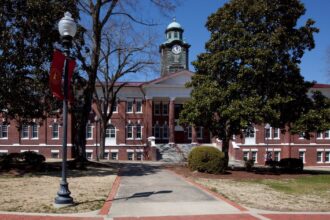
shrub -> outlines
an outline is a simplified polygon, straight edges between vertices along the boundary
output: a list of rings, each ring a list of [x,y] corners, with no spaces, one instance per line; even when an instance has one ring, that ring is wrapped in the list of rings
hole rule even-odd
[[[188,157],[188,165],[191,170],[196,170],[200,172],[213,173],[213,174],[218,173],[224,172],[226,163],[225,162],[225,158],[224,153],[213,147],[205,146],[201,146],[199,147],[195,147],[190,153]]]
[[[23,159],[27,164],[35,166],[39,166],[40,165],[44,162],[45,162],[45,157],[42,155],[35,153],[37,152],[29,151],[25,151],[27,152],[23,152],[22,155]]]
[[[303,169],[303,161],[301,159],[295,158],[284,158],[280,160],[279,165],[280,168],[285,169],[291,171],[302,171]]]
[[[254,166],[254,163],[255,161],[251,159],[247,160],[246,159],[244,166],[245,164],[246,171],[251,171],[253,166]]]

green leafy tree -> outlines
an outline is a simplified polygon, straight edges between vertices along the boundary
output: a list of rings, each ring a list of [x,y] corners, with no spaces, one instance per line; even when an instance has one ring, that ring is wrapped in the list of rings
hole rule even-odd
[[[77,9],[75,0],[71,0],[63,2],[59,1],[54,1],[50,2],[45,0],[19,0],[15,1],[7,0],[3,0],[0,6],[0,34],[1,38],[0,43],[0,112],[3,118],[15,119],[19,122],[28,122],[33,119],[45,117],[53,108],[56,101],[52,98],[48,87],[49,65],[51,60],[54,47],[59,40],[59,34],[56,25],[66,10],[70,11],[77,17]]]
[[[306,95],[313,83],[305,82],[300,73],[299,65],[305,51],[314,48],[314,41],[313,34],[319,31],[313,26],[314,22],[309,18],[304,25],[297,27],[297,21],[305,12],[304,5],[298,0],[231,0],[209,17],[206,26],[212,35],[206,45],[206,52],[199,55],[197,61],[193,62],[196,72],[188,86],[193,87],[191,100],[186,104],[180,118],[184,122],[204,126],[210,129],[213,135],[222,141],[222,147],[227,159],[230,140],[233,135],[242,134],[242,131],[252,124],[267,122],[276,127],[285,128],[287,124],[296,122],[301,115],[308,112],[308,105],[312,100]]]

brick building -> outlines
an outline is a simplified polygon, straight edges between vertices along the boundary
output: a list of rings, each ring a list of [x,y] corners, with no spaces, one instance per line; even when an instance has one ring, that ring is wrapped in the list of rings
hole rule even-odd
[[[206,128],[185,126],[178,123],[179,114],[184,102],[190,99],[191,89],[185,87],[186,82],[190,81],[193,73],[188,70],[189,56],[189,49],[190,45],[183,40],[183,29],[179,23],[172,21],[165,30],[166,40],[159,48],[161,59],[161,69],[160,78],[147,82],[129,83],[124,86],[119,93],[113,115],[106,130],[106,158],[113,160],[142,160],[147,159],[156,160],[156,148],[149,148],[148,138],[153,136],[157,145],[167,145],[171,147],[181,144],[193,145],[206,143],[221,147],[221,143],[215,143]],[[272,160],[279,160],[286,157],[300,157],[306,165],[330,165],[330,130],[312,135],[311,139],[307,140],[297,135],[282,134],[276,127],[267,129],[263,126],[258,125],[250,128],[254,131],[242,138],[238,136],[232,140],[230,150],[230,157],[235,160],[254,159],[257,164],[264,164],[266,152],[271,152]],[[0,155],[15,152],[20,152],[29,150],[38,152],[49,158],[60,158],[62,142],[62,118],[48,118],[44,120],[35,120],[34,124],[24,125],[19,133],[15,121],[6,122],[0,116]],[[100,126],[95,113],[91,113],[89,122],[86,128],[86,151],[88,159],[95,159],[98,152],[100,140]],[[68,119],[68,158],[72,157],[72,125],[74,121],[69,114]],[[322,91],[326,96],[330,97],[330,85],[322,85],[318,84],[312,88]],[[101,89],[97,85],[95,90]]]

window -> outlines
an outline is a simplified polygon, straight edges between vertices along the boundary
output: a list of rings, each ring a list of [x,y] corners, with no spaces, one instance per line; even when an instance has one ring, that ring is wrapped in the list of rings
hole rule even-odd
[[[141,125],[138,124],[136,127],[136,137],[137,139],[141,139],[142,137],[142,129]]]
[[[265,128],[265,137],[266,139],[270,139],[271,137],[271,128]]]
[[[249,126],[248,128],[244,130],[245,137],[248,138],[254,138],[254,127],[253,126]]]
[[[114,112],[118,112],[117,105],[117,103],[116,100],[112,106],[112,111]]]
[[[51,158],[56,159],[60,158],[59,157],[59,152],[51,152]]]
[[[203,127],[197,127],[197,138],[199,139],[203,139]]]
[[[34,139],[38,139],[38,125],[34,123],[34,124],[31,125],[31,138]]]
[[[141,100],[137,100],[136,103],[136,112],[141,113],[142,113],[142,101]]]
[[[304,139],[305,137],[305,133],[304,132],[300,132],[299,135],[299,139]]]
[[[21,138],[24,139],[28,139],[29,137],[29,129],[28,125],[24,124],[23,126],[22,124]]]
[[[126,110],[127,113],[132,113],[133,111],[133,101],[127,101],[127,105]]]
[[[251,158],[256,164],[257,162],[257,151],[252,151],[251,154]]]
[[[280,151],[275,151],[274,154],[274,161],[280,161]]]
[[[106,130],[106,138],[115,138],[116,134],[115,131],[116,133],[115,127],[111,124],[109,125],[108,126]]]
[[[111,152],[111,160],[118,160],[118,153],[116,152]]]
[[[164,115],[168,115],[168,104],[163,104],[162,107],[162,114]]]
[[[139,160],[143,160],[143,153],[141,152],[137,152],[137,158],[135,159]]]
[[[244,151],[243,154],[243,160],[245,161],[249,160],[249,152],[248,151]]]
[[[178,32],[174,32],[174,38],[178,38]]]
[[[305,151],[299,151],[299,160],[300,158],[303,162],[304,164],[305,162]]]
[[[128,152],[127,155],[128,160],[134,160],[134,153],[132,152]]]
[[[133,139],[133,128],[132,124],[128,124],[127,127],[127,139]]]
[[[86,156],[88,160],[91,160],[92,158],[92,152],[86,152]]]
[[[330,152],[325,152],[325,162],[329,163],[330,161]]]
[[[0,157],[8,155],[8,150],[0,150]]]
[[[160,115],[160,104],[159,103],[155,103],[154,106],[154,115]]]
[[[323,137],[321,136],[323,136],[322,132],[317,132],[317,139],[322,139]]]
[[[104,159],[108,159],[109,161],[109,152],[104,152]]]
[[[169,138],[168,133],[168,128],[167,124],[164,124],[163,127],[163,139],[168,139]]]
[[[52,128],[52,138],[55,139],[59,139],[59,127],[58,123],[53,123]]]
[[[317,152],[317,161],[318,163],[322,163],[323,161],[323,152]]]
[[[329,139],[330,137],[330,130],[327,130],[326,132],[325,130],[324,137],[325,138]]]
[[[86,129],[86,139],[92,139],[93,137],[92,129],[92,125],[91,124],[87,124]]]
[[[0,138],[5,139],[9,138],[8,137],[8,125],[6,124],[1,124],[0,127]]]
[[[275,139],[279,139],[280,138],[279,134],[280,136],[280,129],[278,128],[274,128],[274,134],[273,138]]]
[[[161,138],[160,134],[161,132],[160,131],[160,127],[157,123],[154,127],[154,135],[156,139],[160,139]]]

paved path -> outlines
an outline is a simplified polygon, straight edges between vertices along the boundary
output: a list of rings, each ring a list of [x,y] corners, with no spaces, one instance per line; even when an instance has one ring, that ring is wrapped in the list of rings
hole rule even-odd
[[[161,169],[157,166],[153,165],[139,164],[126,164],[121,170],[121,182],[117,194],[114,199],[109,213],[109,217],[150,216],[168,216],[191,215],[198,215],[231,214],[240,213],[239,209],[231,205],[188,183],[178,176],[166,170]]]
[[[113,188],[105,204],[99,213],[63,214],[36,214],[0,212],[0,220],[86,220],[84,219],[97,220],[330,220],[330,213],[276,212],[252,209],[246,209],[193,182],[167,170],[161,169],[159,165],[152,163],[135,164],[129,163],[123,165],[120,175],[116,180]]]

